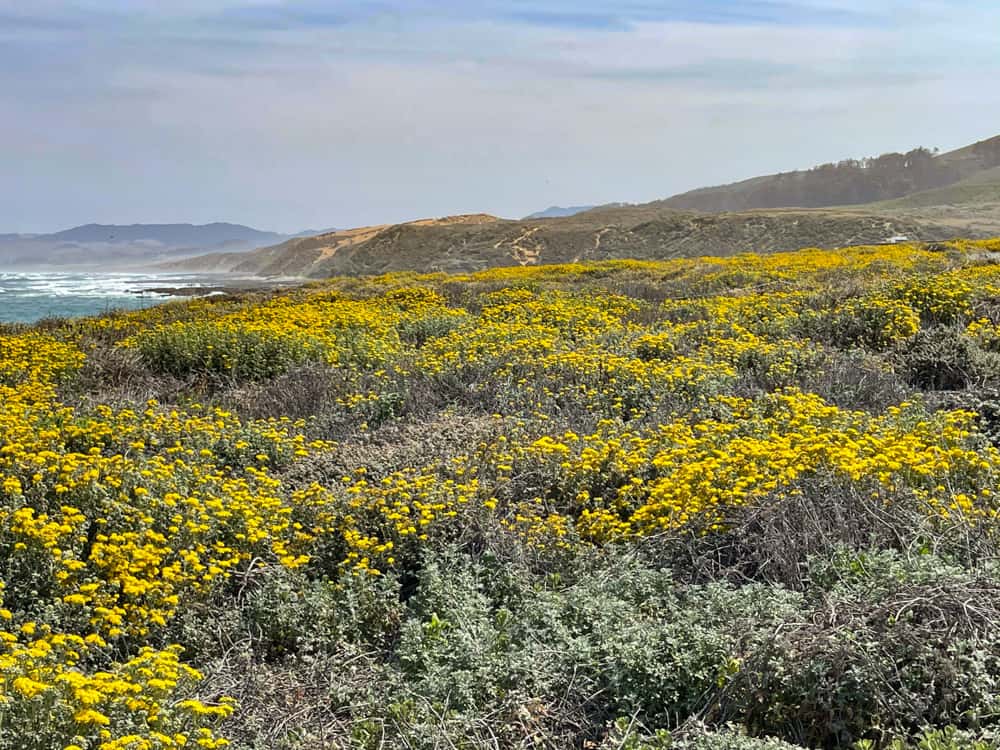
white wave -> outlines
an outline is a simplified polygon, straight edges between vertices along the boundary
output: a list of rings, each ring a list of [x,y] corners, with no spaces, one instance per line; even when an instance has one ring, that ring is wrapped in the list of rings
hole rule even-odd
[[[178,296],[151,290],[175,287],[199,288],[219,285],[218,281],[204,275],[190,274],[161,274],[60,272],[18,272],[0,271],[0,294],[4,295],[0,307],[0,321],[16,321],[29,322],[49,315],[72,316],[99,314],[111,309],[144,308]]]

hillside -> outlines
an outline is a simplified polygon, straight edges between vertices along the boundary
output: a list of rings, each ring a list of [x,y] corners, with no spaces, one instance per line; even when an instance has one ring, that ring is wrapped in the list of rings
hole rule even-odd
[[[886,215],[853,211],[806,211],[798,210],[709,215],[675,211],[658,203],[644,206],[602,207],[570,217],[530,221],[514,221],[479,215],[362,228],[295,240],[243,254],[212,254],[169,266],[174,270],[201,271],[227,271],[246,275],[323,277],[344,274],[373,274],[404,270],[473,271],[492,267],[627,258],[660,259],[706,255],[730,255],[748,251],[775,252],[807,246],[829,247],[882,242],[897,235],[928,241],[954,237],[956,231],[946,226],[911,218],[900,220]]]
[[[901,198],[874,204],[868,207],[875,212],[908,219],[924,220],[949,227],[958,235],[981,236],[1000,236],[1000,167],[979,172],[971,177],[946,187],[920,192]]]
[[[249,253],[210,254],[165,266],[171,270],[224,271],[273,277],[321,277],[339,274],[370,274],[404,270],[474,271],[490,267],[616,258],[663,258],[734,254],[747,251],[776,252],[807,246],[830,248],[883,242],[896,235],[927,241],[960,237],[1000,236],[1000,136],[940,155],[922,149],[865,160],[826,165],[811,170],[760,177],[726,186],[707,188],[643,205],[610,204],[596,207],[552,208],[518,221],[477,215],[359,228],[294,239]]]
[[[947,153],[936,155],[925,149],[915,149],[905,153],[892,153],[869,159],[844,161],[818,166],[812,169],[762,176],[726,185],[698,189],[668,198],[663,203],[671,208],[712,212],[739,211],[780,207],[821,207],[864,204],[898,198],[920,192],[948,186],[1000,166],[1000,135]]]
[[[974,176],[945,187],[919,192],[900,198],[872,205],[874,207],[892,209],[922,208],[934,206],[989,206],[1000,201],[1000,167],[977,172]]]

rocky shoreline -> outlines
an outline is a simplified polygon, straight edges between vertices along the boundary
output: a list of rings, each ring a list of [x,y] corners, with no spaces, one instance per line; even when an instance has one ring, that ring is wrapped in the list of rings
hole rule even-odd
[[[150,294],[173,297],[186,297],[191,298],[223,295],[233,296],[262,291],[271,291],[288,286],[288,282],[281,282],[264,280],[234,279],[233,283],[191,284],[174,286],[170,285],[129,289],[129,293],[139,295],[146,295]]]

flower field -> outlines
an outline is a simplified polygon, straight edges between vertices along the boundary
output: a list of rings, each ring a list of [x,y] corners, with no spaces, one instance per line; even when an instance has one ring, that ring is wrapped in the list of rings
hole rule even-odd
[[[142,311],[0,329],[0,749],[163,750],[167,748],[673,748],[770,750],[843,747],[942,750],[1000,747],[1000,240],[690,259],[501,268],[466,276],[400,274],[328,280],[281,292],[167,305]]]

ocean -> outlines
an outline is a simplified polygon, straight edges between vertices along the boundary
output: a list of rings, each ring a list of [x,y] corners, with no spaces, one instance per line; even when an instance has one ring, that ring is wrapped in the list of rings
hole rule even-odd
[[[114,310],[146,308],[179,297],[169,294],[149,291],[155,289],[189,287],[219,287],[220,279],[209,280],[205,275],[183,274],[98,273],[78,272],[0,272],[0,322],[19,322],[28,323],[50,317],[74,317],[95,315]]]

